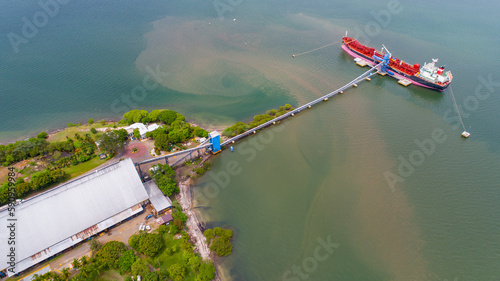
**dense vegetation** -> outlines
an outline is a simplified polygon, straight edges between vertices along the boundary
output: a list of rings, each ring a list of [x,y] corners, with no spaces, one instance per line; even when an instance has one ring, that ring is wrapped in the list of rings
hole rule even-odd
[[[170,196],[174,193],[179,193],[179,187],[177,186],[176,175],[175,171],[169,165],[163,164],[160,164],[153,166],[153,169],[151,173],[152,177],[157,185],[164,195]]]
[[[140,234],[132,235],[129,239],[129,245],[136,250],[141,253],[150,257],[154,257],[159,253],[163,246],[163,241],[162,237],[158,234],[143,232],[138,233]]]
[[[47,164],[46,169],[33,173],[29,182],[24,182],[23,178],[18,178],[15,185],[16,194],[16,198],[23,198],[33,192],[46,188],[51,185],[66,180],[66,174],[61,168],[77,165],[87,161],[96,156],[95,154],[96,146],[92,137],[88,133],[83,136],[75,133],[75,140],[69,138],[65,141],[49,143],[45,139],[47,135],[41,132],[35,140],[35,138],[10,144],[6,146],[0,146],[0,157],[5,160],[4,165],[10,165],[15,162],[41,155],[41,159]],[[8,186],[7,182],[0,186],[0,205],[7,203],[8,197]],[[22,174],[30,173],[31,166],[29,166],[18,172]]]
[[[182,143],[195,136],[204,137],[208,137],[208,132],[200,127],[195,127],[185,122],[185,118],[183,115],[172,110],[154,110],[149,113],[144,110],[131,110],[123,115],[123,119],[119,123],[129,125],[133,123],[143,122],[141,123],[159,122],[163,123],[163,126],[151,132],[146,133],[146,138],[153,138],[155,141],[155,147],[158,153],[161,150],[166,151],[170,151],[173,144],[177,144]],[[138,139],[138,132],[134,132],[134,136]]]
[[[230,242],[231,238],[232,238],[233,234],[232,230],[228,229],[224,229],[219,227],[215,227],[214,229],[206,229],[204,232],[204,236],[206,237],[210,250],[214,252],[219,256],[227,256],[231,254],[232,250],[232,246]]]
[[[53,271],[40,276],[35,276],[34,281],[50,280],[57,281],[99,280],[104,271],[113,270],[118,271],[120,275],[125,276],[125,280],[132,280],[131,275],[136,276],[140,275],[142,280],[148,281],[173,280],[184,280],[207,281],[212,280],[215,276],[215,269],[211,261],[203,261],[199,255],[195,254],[189,236],[185,231],[181,231],[180,240],[173,237],[178,233],[172,233],[172,227],[161,225],[154,233],[141,232],[137,235],[131,236],[129,242],[131,249],[121,242],[115,241],[108,242],[101,247],[93,246],[97,253],[91,258],[84,257],[73,260],[73,265],[77,272],[73,277],[69,278],[71,272],[66,268],[59,274]],[[93,245],[100,245],[95,241]]]
[[[193,171],[198,175],[202,175],[204,174],[212,167],[213,163],[208,161],[207,161],[203,163],[201,167],[195,168],[193,168]]]
[[[119,151],[123,149],[124,145],[124,143],[129,135],[125,129],[120,129],[118,130],[108,131],[101,135],[97,142],[98,143],[101,150],[107,152],[111,154],[115,154]]]
[[[262,114],[254,116],[253,119],[250,123],[246,124],[242,122],[238,122],[231,126],[225,129],[221,134],[227,137],[232,137],[242,133],[248,130],[258,126],[273,119],[282,115],[294,109],[290,104],[285,104],[287,105],[281,106],[278,110],[272,109],[267,111],[266,114]]]

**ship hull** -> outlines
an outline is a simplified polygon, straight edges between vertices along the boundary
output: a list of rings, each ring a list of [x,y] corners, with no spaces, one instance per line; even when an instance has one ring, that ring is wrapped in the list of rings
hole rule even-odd
[[[411,76],[403,73],[391,67],[388,68],[395,74],[393,75],[388,74],[393,78],[398,79],[406,79],[411,81],[415,85],[423,87],[442,92],[446,89],[449,84],[445,85],[446,86],[437,85],[431,82],[425,80],[419,77],[413,75]],[[373,65],[377,63],[374,59],[363,54],[355,50],[348,47],[347,45],[343,44],[342,49],[347,53],[353,57],[362,59],[372,64]]]

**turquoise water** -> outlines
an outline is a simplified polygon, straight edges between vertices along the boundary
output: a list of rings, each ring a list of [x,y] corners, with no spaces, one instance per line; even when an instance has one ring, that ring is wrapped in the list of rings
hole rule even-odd
[[[40,8],[36,3],[4,2],[0,4],[0,78],[1,110],[0,141],[25,138],[41,130],[63,127],[66,123],[105,118],[117,119],[129,106],[124,101],[124,94],[136,108],[173,108],[200,124],[223,125],[248,118],[285,103],[300,105],[337,88],[364,72],[336,45],[294,58],[290,56],[340,40],[346,31],[376,47],[386,46],[394,55],[411,63],[423,63],[437,57],[455,77],[452,86],[466,126],[472,126],[470,139],[459,138],[463,130],[456,119],[450,92],[440,93],[411,86],[402,88],[394,79],[378,76],[316,107],[236,144],[234,153],[225,152],[215,157],[212,171],[199,180],[195,188],[198,209],[207,226],[227,226],[235,229],[234,254],[220,260],[222,272],[236,280],[498,280],[500,276],[500,194],[498,190],[500,159],[499,104],[500,78],[495,70],[500,58],[496,55],[500,42],[498,35],[497,2],[439,1],[401,2],[388,21],[389,2],[357,1],[240,1],[220,19],[211,1],[115,1],[101,2],[69,2],[27,43],[15,54],[6,37],[9,32],[20,32],[23,16],[32,17]],[[133,99],[133,91],[149,73],[147,67],[166,73],[156,87],[146,92],[145,97]],[[412,172],[397,169],[406,161],[414,161]],[[391,186],[384,175],[400,175],[400,180]],[[329,239],[335,245],[329,253],[320,246]],[[417,143],[427,143],[422,150]]]

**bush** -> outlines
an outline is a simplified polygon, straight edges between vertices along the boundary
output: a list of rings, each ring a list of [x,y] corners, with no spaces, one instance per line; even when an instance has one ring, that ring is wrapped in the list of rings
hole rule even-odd
[[[195,280],[198,281],[209,281],[215,278],[215,269],[212,263],[210,262],[205,262],[201,264],[199,268],[199,274],[196,276]]]
[[[133,265],[137,259],[137,257],[134,253],[133,250],[128,250],[120,257],[118,261],[119,271],[121,275],[125,275],[123,274],[128,273],[131,271],[132,264]]]
[[[169,149],[170,145],[169,138],[167,134],[165,133],[154,135],[152,132],[152,134],[154,137],[155,142],[154,143],[155,147],[161,150],[165,151]]]
[[[294,109],[290,104],[286,104],[285,106],[281,106],[278,110],[272,109],[267,111],[266,114],[262,114],[254,116],[253,120],[248,125],[242,122],[238,122],[235,124],[225,129],[221,134],[227,137],[232,137],[242,133],[248,130],[248,129],[256,127],[277,117],[282,115],[287,112]]]
[[[162,193],[167,196],[171,196],[174,193],[178,193],[179,191],[176,180],[176,174],[172,167],[168,165],[164,164],[158,164],[158,168],[154,173],[153,171],[152,177],[155,181]]]
[[[42,132],[37,135],[37,139],[45,139],[49,136],[48,135],[46,132]]]
[[[94,237],[94,238],[91,239],[90,244],[90,248],[92,252],[96,252],[100,250],[102,246],[98,239]]]
[[[175,219],[177,219],[183,222],[184,223],[186,222],[188,218],[187,215],[180,210],[175,209],[172,213],[172,217]]]
[[[146,262],[141,259],[138,259],[132,264],[131,269],[132,275],[136,276],[139,275],[144,276],[148,273],[150,272],[149,268]]]
[[[92,134],[97,134],[97,130],[95,128],[91,128],[90,131]]]
[[[207,242],[211,251],[215,252],[219,256],[226,256],[231,254],[232,250],[232,246],[230,242],[231,238],[232,238],[233,234],[232,230],[228,229],[224,229],[217,227],[213,229],[209,229],[205,230],[204,235],[207,239]]]
[[[101,265],[105,268],[113,269],[117,269],[119,266],[119,260],[122,255],[128,250],[124,243],[117,241],[110,241],[102,246],[98,253],[97,253],[95,258],[97,263]]]
[[[150,257],[156,256],[161,250],[164,244],[164,242],[160,234],[142,232],[142,233],[133,236],[129,238],[129,245],[135,249],[139,252],[144,254]]]
[[[140,130],[136,128],[136,129],[133,130],[133,135],[135,139],[140,139],[140,135],[141,136],[139,131]]]
[[[194,130],[194,134],[199,137],[203,137],[207,138],[208,136],[208,131],[205,130],[199,127],[195,127]]]
[[[178,263],[171,265],[168,270],[169,275],[172,279],[174,281],[181,281],[185,277],[186,271],[184,266]]]
[[[209,248],[219,256],[227,256],[231,254],[232,250],[232,246],[229,241],[225,239],[222,237],[216,237],[212,242]]]
[[[203,163],[201,167],[195,168],[193,170],[196,174],[201,175],[203,175],[205,173],[212,167],[213,163],[208,161],[207,161]]]
[[[148,115],[149,122],[154,122],[159,121],[158,116],[159,118],[159,114],[163,111],[161,110],[152,110]]]
[[[225,129],[222,133],[222,135],[229,137],[232,137],[242,133],[248,130],[249,129],[248,125],[242,122],[238,122],[233,125]]]
[[[94,122],[94,121],[91,117],[88,121],[88,124],[93,124]]]
[[[145,274],[143,278],[144,281],[159,281],[159,276],[154,272],[149,272]]]
[[[142,122],[143,118],[144,118],[148,116],[148,112],[145,110],[139,110],[135,109],[125,113],[123,116],[123,120],[124,118],[128,123],[129,124],[135,123]]]

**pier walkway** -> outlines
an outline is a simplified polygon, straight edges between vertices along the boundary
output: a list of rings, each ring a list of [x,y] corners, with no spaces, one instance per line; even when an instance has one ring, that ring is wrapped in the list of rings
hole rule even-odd
[[[254,133],[259,130],[294,115],[323,101],[327,101],[330,98],[354,86],[357,86],[357,83],[371,76],[376,73],[377,69],[383,62],[381,62],[373,66],[368,70],[350,82],[338,89],[299,107],[282,115],[240,134],[221,143],[221,146],[227,145]],[[201,150],[207,151],[211,144],[207,143],[194,148],[189,149],[150,159],[141,162],[135,163],[139,170],[142,179],[142,174],[140,166],[146,164],[163,160],[167,164],[169,164],[167,159],[178,156],[183,156],[178,160],[170,165],[174,165],[187,158],[189,156],[192,160],[192,155],[195,151],[199,155]]]
[[[377,72],[371,72],[375,70],[383,63],[379,63],[368,70],[347,84],[336,90],[332,92],[314,100],[280,116],[260,125],[249,130],[241,134],[227,140],[220,144],[223,145],[227,145],[228,143],[232,143],[253,133],[263,128],[271,125],[277,122],[292,116],[321,102],[321,101],[325,101],[329,98],[341,93],[364,79],[366,79]]]

